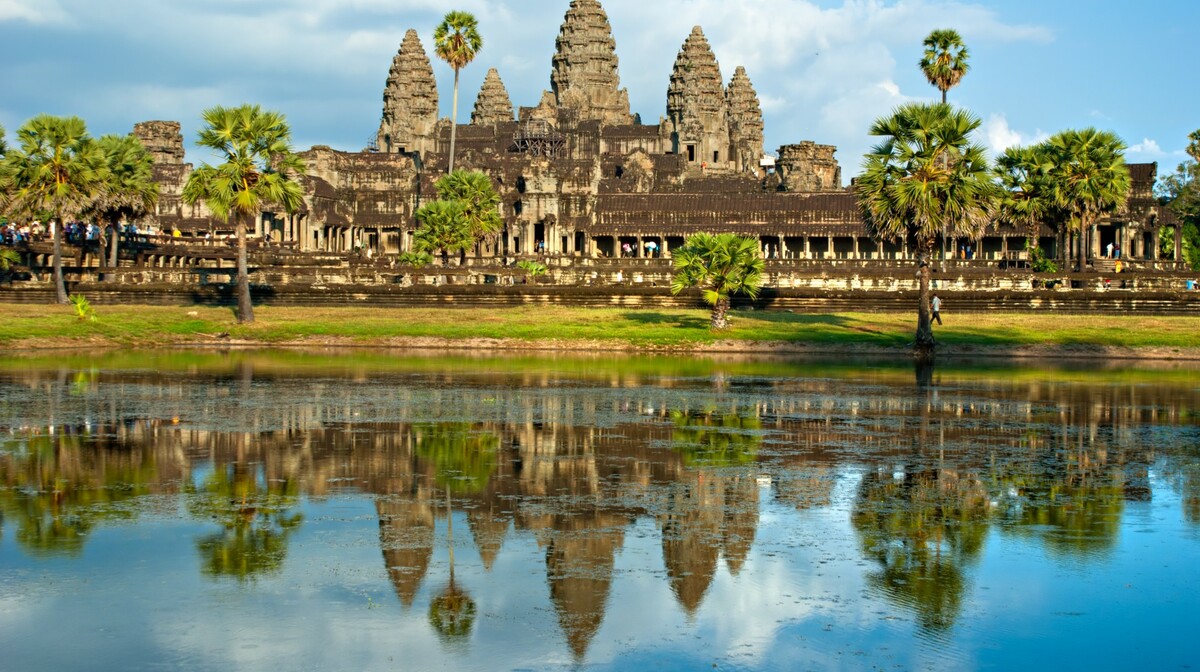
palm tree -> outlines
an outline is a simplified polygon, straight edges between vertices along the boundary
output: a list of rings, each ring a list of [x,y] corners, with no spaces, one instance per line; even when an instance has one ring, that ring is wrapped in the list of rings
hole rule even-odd
[[[451,137],[449,161],[449,172],[454,172],[455,143],[457,120],[457,107],[460,70],[472,61],[483,45],[483,41],[477,30],[478,22],[471,13],[460,11],[450,11],[434,31],[435,54],[449,65],[454,71],[454,80]]]
[[[7,151],[7,147],[5,139],[5,130],[3,126],[4,125],[0,125],[0,158],[3,158]]]
[[[462,204],[473,245],[481,241],[491,242],[502,231],[504,224],[499,211],[500,197],[496,192],[489,177],[480,171],[456,170],[439,179],[436,184],[439,200],[447,201],[454,200]]]
[[[1046,151],[1050,153],[1053,163],[1049,176],[1055,200],[1071,217],[1067,227],[1077,232],[1077,256],[1079,271],[1085,271],[1090,230],[1102,214],[1113,212],[1125,206],[1131,187],[1131,177],[1124,160],[1125,143],[1112,132],[1087,128],[1082,130],[1069,130],[1058,133],[1045,142]]]
[[[414,247],[416,252],[432,254],[436,251],[440,251],[443,267],[448,266],[448,253],[463,250],[473,244],[470,228],[465,209],[461,201],[453,200],[437,200],[428,203],[416,211],[415,215],[420,225],[414,236]]]
[[[684,246],[673,252],[675,274],[672,279],[671,290],[675,295],[687,288],[698,287],[702,288],[704,301],[712,306],[710,329],[720,330],[728,327],[727,315],[732,295],[743,294],[755,299],[763,283],[764,262],[759,252],[757,239],[729,234],[713,234],[701,233],[689,237]]]
[[[107,166],[105,184],[90,207],[99,227],[107,223],[108,237],[108,266],[115,269],[118,264],[119,221],[142,217],[154,208],[159,195],[159,185],[154,179],[152,157],[139,140],[131,135],[104,135],[97,141]]]
[[[935,345],[930,318],[930,260],[938,235],[977,237],[987,224],[996,190],[983,147],[970,141],[970,135],[980,124],[979,117],[947,105],[910,103],[900,107],[890,116],[875,120],[869,133],[885,139],[865,157],[863,174],[857,180],[858,207],[876,239],[911,240],[918,255],[920,293],[914,353],[920,359],[932,357]]]
[[[26,122],[16,133],[21,146],[6,154],[0,174],[0,192],[14,211],[30,217],[50,216],[53,221],[53,269],[57,302],[65,305],[69,301],[63,278],[61,254],[62,229],[67,221],[77,219],[103,184],[105,169],[102,156],[95,141],[88,135],[85,122],[77,117],[58,117],[40,114]]]
[[[305,169],[302,160],[292,152],[289,126],[281,113],[263,110],[257,105],[246,104],[239,107],[213,107],[204,111],[202,117],[207,125],[199,134],[198,145],[214,151],[227,160],[216,167],[205,164],[190,174],[183,190],[183,200],[191,205],[202,200],[217,218],[225,221],[234,216],[237,243],[237,263],[238,323],[254,322],[247,267],[246,225],[260,215],[264,204],[277,204],[290,214],[302,205],[303,191],[296,178]]]
[[[918,65],[930,83],[941,91],[943,104],[947,103],[947,91],[960,83],[964,75],[969,71],[968,50],[959,34],[954,29],[936,29],[927,36],[923,43],[926,50]]]
[[[1001,189],[998,201],[998,215],[999,219],[1026,230],[1027,248],[1037,248],[1039,244],[1039,232],[1042,225],[1056,208],[1049,182],[1049,173],[1053,166],[1050,155],[1042,144],[1030,147],[1010,147],[997,157],[995,171]]]

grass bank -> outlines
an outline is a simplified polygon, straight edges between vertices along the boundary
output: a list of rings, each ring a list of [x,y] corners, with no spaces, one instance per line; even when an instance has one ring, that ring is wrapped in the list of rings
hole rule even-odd
[[[493,309],[418,308],[413,309],[257,307],[255,324],[238,325],[230,308],[208,307],[99,306],[94,320],[77,320],[70,306],[0,304],[0,344],[9,349],[245,344],[265,346],[339,344],[368,346],[477,347],[513,348],[714,350],[773,351],[792,349],[869,349],[902,351],[912,340],[915,315],[883,313],[800,314],[765,312],[734,312],[729,330],[716,334],[709,330],[706,310],[605,309],[535,306]],[[1055,351],[1121,349],[1200,357],[1200,317],[1090,316],[1013,313],[945,314],[946,325],[934,328],[938,342],[949,351],[979,352],[1027,349],[1053,355]]]

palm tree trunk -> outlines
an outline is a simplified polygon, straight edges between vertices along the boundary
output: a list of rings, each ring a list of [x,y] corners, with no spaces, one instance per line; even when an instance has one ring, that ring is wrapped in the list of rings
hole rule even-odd
[[[1085,218],[1081,216],[1079,230],[1077,255],[1078,259],[1078,272],[1086,272],[1088,237],[1088,229],[1090,228]]]
[[[730,298],[727,296],[721,296],[713,306],[710,322],[710,328],[713,330],[722,330],[728,328],[728,323],[727,314],[730,308]]]
[[[457,119],[457,107],[459,79],[459,68],[454,69],[455,74],[454,79],[451,134],[449,160],[449,168],[448,172],[452,173],[454,169],[455,148]]]
[[[237,251],[237,322],[242,323],[254,323],[253,307],[248,278],[246,228],[244,220],[240,213],[234,217],[236,221]]]
[[[56,302],[60,304],[66,304],[70,302],[65,287],[62,265],[62,232],[64,227],[61,217],[57,217],[54,222],[53,247],[53,274],[56,292]]]
[[[118,268],[119,264],[119,240],[120,234],[118,225],[114,223],[109,226],[110,237],[109,244],[109,267],[114,270]],[[115,275],[113,275],[112,280],[116,280]]]
[[[919,263],[919,288],[918,321],[915,335],[914,348],[914,356],[918,361],[933,359],[935,348],[935,341],[932,329],[932,316],[930,304],[931,298],[930,282],[931,278],[930,253],[932,246],[932,239],[920,242]]]

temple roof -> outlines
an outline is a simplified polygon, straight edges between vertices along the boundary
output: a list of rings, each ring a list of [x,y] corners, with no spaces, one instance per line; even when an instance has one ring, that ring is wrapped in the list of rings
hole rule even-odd
[[[726,112],[726,98],[723,82],[718,63],[700,26],[695,26],[678,53],[671,76],[668,90],[667,113],[679,133],[697,138],[707,128],[725,126]]]
[[[471,124],[489,124],[511,122],[515,120],[512,102],[496,68],[490,68],[487,73],[475,103],[471,118]]]
[[[595,224],[587,228],[594,235],[628,235],[640,232],[680,235],[701,231],[747,234],[779,233],[799,225],[813,235],[863,235],[863,226],[855,196],[848,192],[810,194],[782,193],[707,193],[602,194],[596,198]]]
[[[420,134],[426,130],[422,127],[436,123],[438,114],[438,92],[431,63],[416,31],[409,28],[404,37],[390,69],[383,96],[384,105],[379,135],[382,140],[386,135],[403,142],[414,134]]]
[[[632,122],[627,91],[619,88],[618,59],[615,52],[615,45],[607,15],[597,0],[572,0],[564,18],[556,44],[556,52],[552,59],[551,85],[558,107],[577,110],[580,120],[597,119],[609,124],[627,124]]]

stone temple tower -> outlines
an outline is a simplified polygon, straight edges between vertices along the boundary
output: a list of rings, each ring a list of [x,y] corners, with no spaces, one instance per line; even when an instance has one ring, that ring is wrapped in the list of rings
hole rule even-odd
[[[471,124],[478,125],[486,125],[514,121],[514,114],[511,99],[496,69],[492,67],[487,73],[476,100],[475,106],[471,116]]]
[[[632,123],[627,89],[619,89],[618,59],[615,52],[615,43],[607,16],[598,0],[572,0],[564,18],[556,44],[556,52],[552,60],[551,84],[556,107],[575,110],[578,120],[599,120],[606,124],[621,125]]]
[[[409,28],[391,65],[383,96],[384,105],[381,123],[376,140],[379,151],[387,153],[418,153],[424,155],[436,150],[438,114],[438,94],[432,66],[416,31]]]
[[[726,98],[728,106],[730,140],[732,156],[737,171],[755,173],[760,169],[759,162],[763,155],[764,133],[764,123],[759,99],[743,66],[738,66],[726,90]]]
[[[667,99],[667,127],[672,151],[687,157],[689,164],[704,165],[715,168],[730,161],[730,131],[728,121],[728,104],[718,63],[701,28],[696,25],[678,53],[670,80]]]

